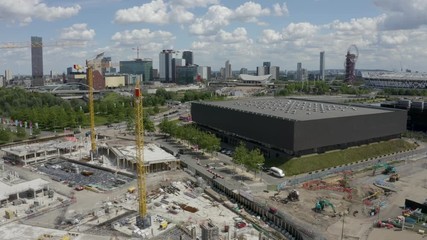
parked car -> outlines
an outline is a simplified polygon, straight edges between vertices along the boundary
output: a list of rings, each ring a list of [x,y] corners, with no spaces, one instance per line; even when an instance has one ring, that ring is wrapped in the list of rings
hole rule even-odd
[[[76,191],[80,191],[84,190],[84,187],[80,185],[76,186],[75,189]]]
[[[244,222],[237,222],[236,224],[236,228],[240,229],[245,227],[248,225]]]

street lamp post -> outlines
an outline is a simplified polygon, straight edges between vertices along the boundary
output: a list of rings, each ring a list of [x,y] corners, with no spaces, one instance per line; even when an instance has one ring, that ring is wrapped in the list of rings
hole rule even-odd
[[[341,240],[345,239],[344,238],[344,230],[345,218],[345,214],[343,214],[342,229],[341,236]]]

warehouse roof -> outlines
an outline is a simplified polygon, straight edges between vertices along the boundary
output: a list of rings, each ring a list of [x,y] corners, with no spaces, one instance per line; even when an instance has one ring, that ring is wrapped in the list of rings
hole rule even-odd
[[[321,119],[366,115],[390,112],[393,110],[382,109],[371,107],[365,107],[348,105],[316,101],[285,98],[251,98],[247,99],[243,99],[230,101],[198,102],[197,103],[246,112],[251,112],[257,114],[261,114],[298,121],[303,121]]]

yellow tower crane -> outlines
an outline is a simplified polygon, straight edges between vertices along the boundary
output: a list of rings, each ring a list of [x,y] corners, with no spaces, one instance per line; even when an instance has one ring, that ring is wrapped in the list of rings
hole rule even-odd
[[[135,88],[134,100],[135,100],[134,106],[135,118],[135,129],[136,151],[137,177],[139,200],[139,214],[136,219],[136,224],[139,228],[143,229],[151,226],[151,216],[147,214],[146,199],[146,180],[145,171],[143,150],[144,144],[144,138],[143,115],[143,102],[142,93],[139,81],[137,81]]]
[[[90,128],[91,148],[90,153],[91,161],[93,161],[94,154],[96,153],[95,125],[94,116],[94,106],[93,87],[93,66],[87,66],[87,77],[89,89],[89,104],[90,124]]]
[[[95,129],[94,108],[94,96],[93,89],[94,91],[93,74],[94,69],[95,67],[98,71],[101,67],[101,63],[100,59],[103,57],[104,53],[103,51],[102,53],[98,54],[94,59],[86,61],[86,70],[87,78],[89,89],[89,103],[90,125],[90,135],[91,141],[90,160],[93,161],[94,156],[97,152],[96,147],[96,134]]]

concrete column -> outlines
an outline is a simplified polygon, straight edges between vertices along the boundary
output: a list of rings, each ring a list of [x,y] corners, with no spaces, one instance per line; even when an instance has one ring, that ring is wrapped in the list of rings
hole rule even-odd
[[[26,156],[25,154],[24,157],[24,165],[27,165]]]
[[[37,153],[34,153],[35,163],[37,163]]]

